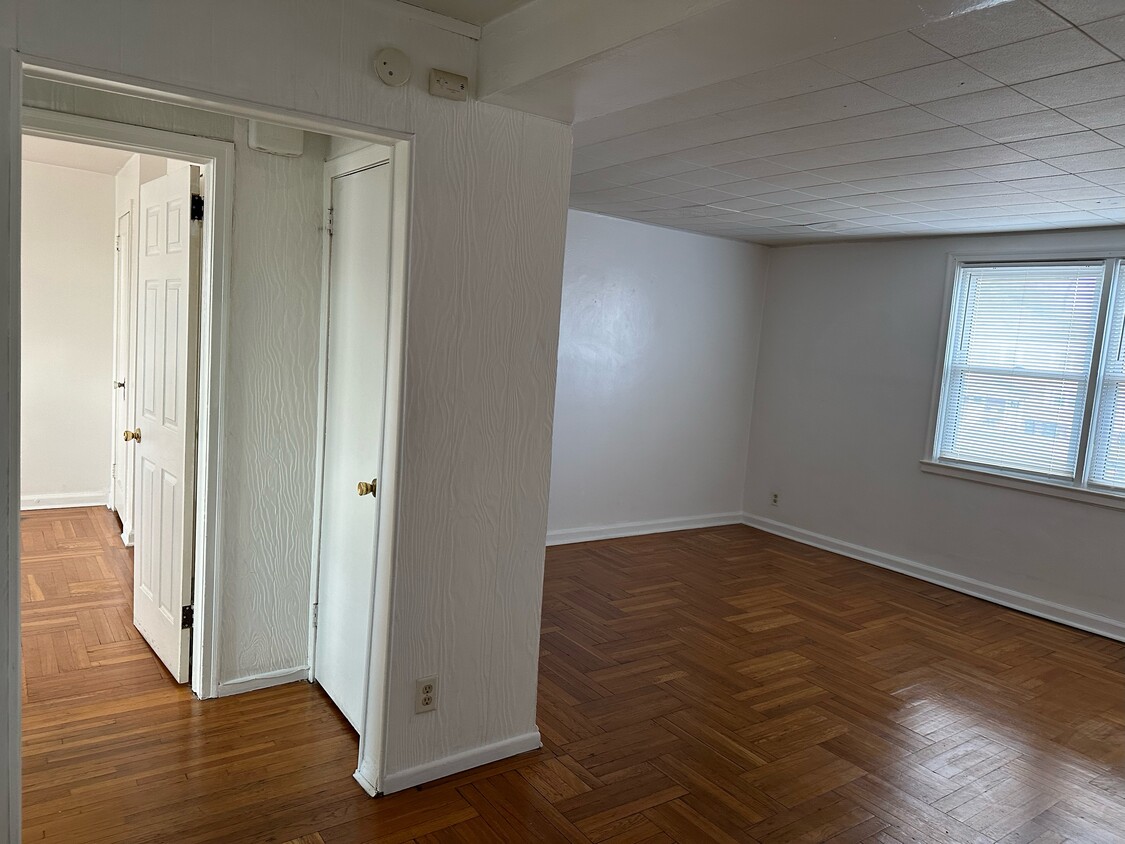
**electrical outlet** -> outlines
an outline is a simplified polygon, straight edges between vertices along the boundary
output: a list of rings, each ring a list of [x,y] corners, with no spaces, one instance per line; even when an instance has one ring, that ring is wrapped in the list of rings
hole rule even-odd
[[[771,494],[771,506],[779,506],[780,502],[780,494],[776,492]]]
[[[416,713],[418,714],[435,710],[437,698],[437,677],[421,678],[416,681]]]

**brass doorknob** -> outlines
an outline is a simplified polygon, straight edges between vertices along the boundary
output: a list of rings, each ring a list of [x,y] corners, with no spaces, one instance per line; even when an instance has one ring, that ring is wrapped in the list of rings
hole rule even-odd
[[[135,441],[139,443],[141,440],[141,431],[138,427],[135,431],[126,430],[123,435],[126,442],[131,441]]]
[[[377,491],[377,479],[372,479],[371,483],[365,482],[359,482],[357,486],[357,491],[360,496],[370,495],[375,496]]]

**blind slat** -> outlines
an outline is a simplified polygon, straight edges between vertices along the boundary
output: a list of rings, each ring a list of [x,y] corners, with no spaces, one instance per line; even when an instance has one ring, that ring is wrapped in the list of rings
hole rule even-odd
[[[1104,264],[962,267],[956,284],[936,449],[937,458],[1065,479],[1074,479],[1100,306]],[[1122,417],[1125,413],[1125,393],[1122,389]]]

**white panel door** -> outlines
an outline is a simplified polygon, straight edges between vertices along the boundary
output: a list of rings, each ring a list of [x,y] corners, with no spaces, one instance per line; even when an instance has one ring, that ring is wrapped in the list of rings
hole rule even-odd
[[[124,528],[129,525],[130,519],[127,510],[127,494],[130,448],[120,434],[131,422],[128,407],[129,388],[128,379],[131,332],[130,315],[133,249],[131,232],[132,212],[127,212],[118,217],[116,234],[114,351],[113,394],[114,436],[111,499],[112,508],[119,514]]]
[[[183,608],[191,605],[194,494],[200,226],[190,221],[191,194],[198,189],[199,169],[188,166],[140,186],[139,288],[137,314],[136,402],[134,420],[141,439],[134,441],[134,624],[180,684],[189,680],[190,631],[182,625]]]
[[[378,525],[377,494],[357,494],[358,484],[375,482],[381,464],[383,428],[389,282],[391,168],[384,164],[333,178],[331,187],[332,229],[329,254],[329,304],[324,455],[319,557],[318,614],[313,675],[358,732],[363,718]]]

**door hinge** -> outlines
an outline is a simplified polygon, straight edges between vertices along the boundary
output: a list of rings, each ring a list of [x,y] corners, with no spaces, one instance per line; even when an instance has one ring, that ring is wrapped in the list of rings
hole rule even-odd
[[[204,218],[204,199],[202,195],[193,193],[191,196],[191,210],[190,219],[193,221],[202,221]]]
[[[181,629],[192,629],[194,622],[194,610],[193,606],[187,606],[182,608],[182,612]]]
[[[334,232],[334,209],[330,207],[327,213],[328,218],[327,223],[327,230],[329,237],[333,236]]]
[[[115,239],[115,249],[119,254],[121,250],[121,236],[116,234]]]
[[[315,630],[318,624],[318,615],[319,607],[318,603],[314,603],[312,609],[312,625]]]

